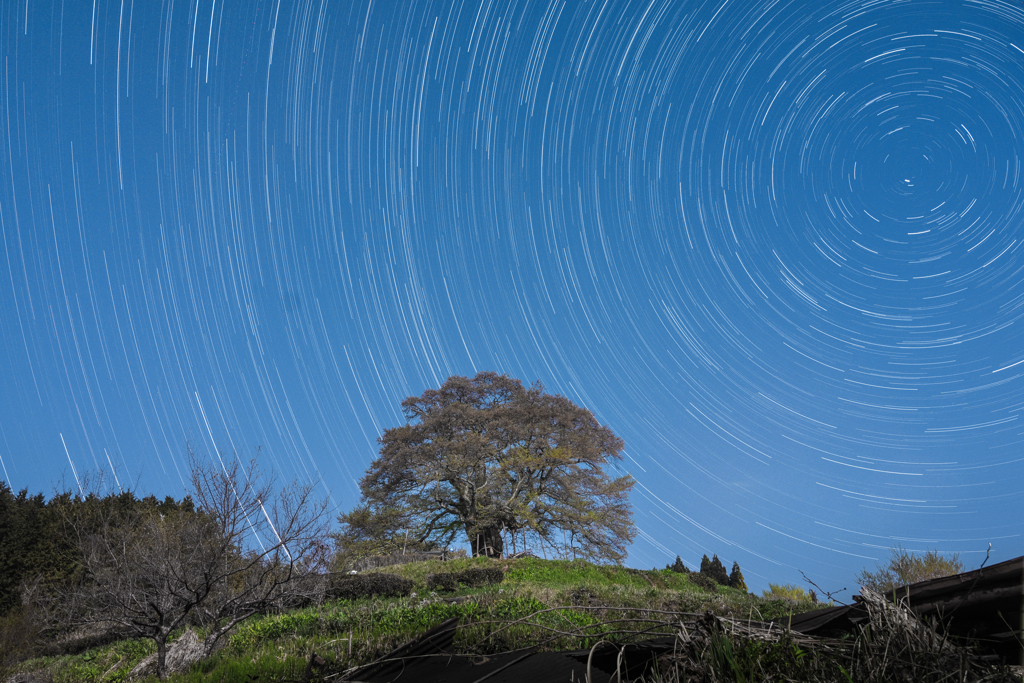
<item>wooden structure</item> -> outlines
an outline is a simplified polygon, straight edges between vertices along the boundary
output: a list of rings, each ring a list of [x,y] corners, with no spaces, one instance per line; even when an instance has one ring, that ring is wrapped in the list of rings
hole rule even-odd
[[[952,576],[928,580],[899,588],[887,595],[888,599],[901,601],[925,621],[933,621],[944,632],[951,636],[975,641],[986,655],[999,658],[1006,664],[1024,664],[1024,556],[1000,563]],[[832,607],[796,615],[775,621],[780,625],[807,635],[835,637],[854,632],[857,626],[868,619],[867,611],[860,601],[853,605]]]

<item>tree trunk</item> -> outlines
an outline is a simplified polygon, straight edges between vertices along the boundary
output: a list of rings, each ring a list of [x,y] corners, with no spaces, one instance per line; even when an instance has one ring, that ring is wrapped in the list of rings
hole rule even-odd
[[[504,550],[500,527],[496,526],[491,526],[467,530],[472,550],[473,557],[484,556],[494,558],[501,558]]]
[[[227,624],[222,625],[218,628],[213,628],[206,637],[203,642],[203,658],[209,658],[214,652],[220,639],[236,624],[245,618],[241,619],[230,619]]]
[[[204,659],[210,657],[213,653],[216,647],[217,641],[219,640],[220,634],[218,630],[214,630],[203,640],[203,655]]]
[[[162,680],[166,679],[166,675],[167,633],[160,633],[155,638],[157,646],[157,663],[156,667],[158,679]]]

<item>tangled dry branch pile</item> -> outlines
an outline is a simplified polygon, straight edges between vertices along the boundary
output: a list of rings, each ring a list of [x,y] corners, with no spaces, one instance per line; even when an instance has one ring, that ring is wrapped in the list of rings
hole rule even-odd
[[[995,665],[964,644],[954,642],[899,603],[893,604],[877,593],[867,589],[862,592],[862,601],[867,609],[868,619],[855,633],[843,638],[819,638],[786,631],[775,626],[705,615],[695,621],[679,623],[676,651],[659,659],[660,680],[666,683],[689,681],[716,683],[723,681],[824,681],[876,683],[906,682],[911,683],[1019,683],[1021,679],[1008,667]]]
[[[464,624],[459,629],[488,628],[490,643],[500,642],[513,629],[526,627],[547,635],[534,642],[540,648],[555,642],[596,642],[593,648],[636,641],[675,632],[675,641],[671,651],[658,656],[656,670],[649,670],[640,680],[663,683],[699,682],[704,683],[789,681],[793,682],[934,683],[1020,683],[1021,677],[1009,667],[997,665],[977,653],[967,644],[954,642],[899,603],[893,604],[874,591],[865,590],[862,599],[869,617],[855,632],[841,638],[822,638],[789,631],[775,624],[717,616],[709,612],[701,615],[607,607],[557,607],[538,611],[517,621]],[[599,615],[601,620],[578,626],[566,618],[563,626],[551,625],[550,614],[583,610]]]

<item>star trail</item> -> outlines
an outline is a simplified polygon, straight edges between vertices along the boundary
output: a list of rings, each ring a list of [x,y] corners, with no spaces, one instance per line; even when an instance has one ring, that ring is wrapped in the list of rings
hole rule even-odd
[[[33,2],[0,4],[0,385],[0,463],[11,488],[46,492],[97,470],[165,496],[185,493],[186,441],[202,453],[260,453],[283,478],[318,479],[338,511],[351,509],[382,430],[403,423],[399,401],[456,376],[492,370],[544,385],[589,408],[625,441],[638,533],[626,564],[649,569],[680,557],[693,568],[704,553],[739,562],[753,590],[809,576],[826,590],[855,589],[853,574],[887,557],[890,546],[960,553],[966,567],[1021,555],[1024,472],[1024,6],[1008,1],[611,0],[590,2],[215,2]]]

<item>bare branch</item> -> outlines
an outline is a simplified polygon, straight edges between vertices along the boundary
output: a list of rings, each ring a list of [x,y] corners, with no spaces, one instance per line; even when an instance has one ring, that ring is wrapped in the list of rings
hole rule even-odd
[[[133,497],[120,505],[106,504],[88,518],[82,506],[67,505],[64,526],[75,547],[83,574],[71,585],[59,588],[48,606],[54,621],[67,625],[103,622],[118,624],[136,635],[156,640],[158,652],[157,675],[164,676],[167,638],[174,629],[192,620],[210,628],[204,650],[209,653],[219,638],[241,620],[270,607],[307,598],[312,582],[302,580],[324,569],[323,539],[326,535],[326,501],[315,498],[313,485],[294,483],[278,491],[272,477],[263,475],[255,458],[243,465],[236,459],[216,463],[198,459],[190,449],[192,497],[197,506],[164,514],[137,503]]]

